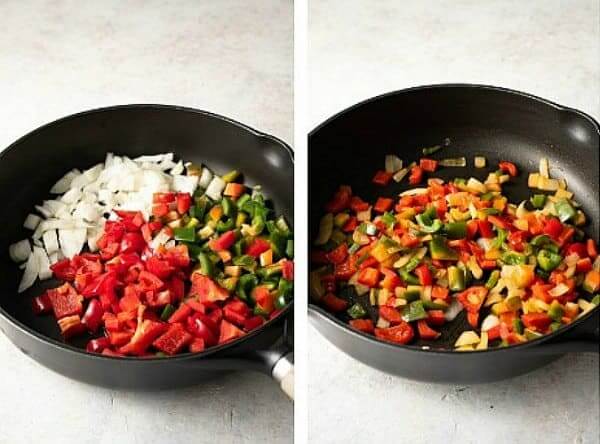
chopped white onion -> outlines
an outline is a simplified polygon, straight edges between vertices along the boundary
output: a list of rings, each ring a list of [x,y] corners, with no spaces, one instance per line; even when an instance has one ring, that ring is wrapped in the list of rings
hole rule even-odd
[[[207,168],[205,166],[202,170],[198,185],[202,188],[206,189],[210,183],[213,177],[213,176],[212,172]]]
[[[154,238],[150,243],[149,245],[151,249],[155,250],[156,249],[160,246],[165,244],[169,241],[170,237],[164,230],[161,230]]]
[[[29,288],[33,285],[35,281],[38,276],[39,267],[38,256],[32,252],[31,253],[28,258],[22,278],[18,288],[18,293],[21,293]]]
[[[500,324],[500,321],[498,317],[492,314],[489,314],[483,321],[481,325],[481,330],[482,332],[486,332],[490,330]]]
[[[400,196],[406,196],[419,195],[426,194],[430,191],[426,188],[413,188],[415,189],[410,189],[400,193]]]
[[[559,283],[554,287],[550,290],[548,292],[549,295],[553,297],[557,297],[561,296],[565,294],[569,291],[569,287],[565,284],[563,283]]]
[[[214,176],[212,180],[206,189],[206,195],[213,200],[218,200],[222,197],[222,193],[226,185],[225,181],[223,181],[219,176]]]
[[[449,322],[455,319],[458,314],[463,310],[463,306],[455,299],[454,298],[448,308],[444,314],[445,319]]]
[[[70,259],[74,256],[80,253],[82,249],[84,244],[87,240],[87,230],[83,228],[77,229],[63,229],[58,231],[60,241],[61,249],[65,257]]]
[[[38,247],[34,247],[34,254],[38,257],[36,258],[38,265],[38,276],[40,280],[46,280],[52,277],[52,272],[50,268],[50,264],[48,256],[44,248]]]
[[[27,260],[30,255],[31,251],[31,247],[30,243],[28,239],[24,239],[9,246],[9,254],[11,258],[14,262],[20,263]]]
[[[386,172],[391,173],[393,174],[402,169],[403,165],[402,161],[398,156],[394,155],[386,155],[385,158],[385,168]]]
[[[188,193],[193,195],[197,187],[200,179],[196,176],[185,176],[179,175],[177,176],[173,176],[173,190],[177,192]]]
[[[38,216],[34,214],[29,214],[26,218],[23,225],[26,228],[30,230],[35,230],[41,221],[42,219]]]
[[[59,251],[59,247],[57,234],[56,230],[47,230],[43,235],[43,241],[46,251],[49,255]]]
[[[78,169],[74,169],[65,174],[62,178],[57,181],[51,189],[49,193],[56,194],[62,194],[68,191],[71,186],[72,181],[82,173]]]
[[[184,170],[184,165],[182,161],[181,160],[171,169],[170,174],[174,176],[183,174]]]

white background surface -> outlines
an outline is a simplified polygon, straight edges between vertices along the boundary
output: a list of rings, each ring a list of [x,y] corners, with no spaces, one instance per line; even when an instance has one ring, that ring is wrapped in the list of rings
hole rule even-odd
[[[293,134],[292,109],[293,6],[288,0],[265,0],[173,1],[24,1],[0,1],[2,28],[0,35],[0,147],[5,147],[37,126],[81,110],[122,103],[161,103],[191,106],[226,115],[291,143]],[[247,373],[222,377],[205,386],[154,393],[137,393],[107,390],[76,383],[47,370],[19,352],[4,336],[0,334],[0,443],[190,443],[288,443],[292,441],[293,406],[266,376]]]
[[[599,4],[597,0],[575,1],[542,0],[452,1],[405,1],[313,0],[310,6],[309,53],[310,107],[310,128],[352,104],[383,92],[417,85],[450,82],[466,82],[490,84],[523,90],[584,111],[600,119],[600,57]],[[309,436],[314,443],[350,442],[473,443],[599,443],[599,390],[598,355],[570,355],[545,368],[519,378],[487,385],[461,387],[418,383],[387,375],[364,365],[343,354],[327,342],[314,328],[309,327]]]

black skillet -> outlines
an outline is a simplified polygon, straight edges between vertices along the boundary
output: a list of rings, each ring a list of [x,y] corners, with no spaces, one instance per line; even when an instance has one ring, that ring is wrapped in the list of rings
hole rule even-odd
[[[23,220],[36,204],[47,198],[52,184],[71,168],[86,168],[103,161],[107,152],[134,157],[144,154],[174,152],[178,158],[204,164],[222,174],[235,168],[243,172],[247,185],[260,184],[278,212],[293,222],[293,152],[284,142],[223,117],[194,109],[157,105],[127,105],[89,111],[64,118],[44,126],[23,137],[0,154],[0,200],[3,204],[0,235],[0,328],[18,348],[42,364],[69,377],[93,384],[114,387],[148,389],[176,387],[199,383],[221,372],[233,370],[249,370],[262,371],[281,381],[293,368],[288,361],[293,359],[291,340],[292,305],[285,308],[282,315],[238,340],[197,354],[187,354],[166,358],[115,358],[87,353],[79,347],[85,343],[66,344],[61,338],[55,320],[50,316],[35,316],[30,308],[31,298],[41,292],[39,284],[20,296],[17,287],[22,273],[7,254],[9,244],[32,235],[22,227]]]
[[[587,234],[598,240],[600,213],[598,198],[599,184],[599,125],[585,114],[524,93],[494,87],[474,85],[434,85],[393,92],[360,103],[332,117],[313,131],[309,137],[309,237],[314,239],[324,204],[341,183],[350,185],[357,194],[372,201],[379,195],[394,197],[408,186],[406,182],[382,188],[371,184],[374,171],[382,169],[385,154],[396,154],[406,162],[418,160],[422,148],[443,143],[448,137],[450,145],[435,154],[434,158],[467,156],[468,168],[443,168],[435,175],[445,179],[474,176],[483,179],[501,159],[516,162],[521,172],[517,180],[504,188],[513,202],[528,198],[531,193],[527,186],[527,172],[537,171],[540,157],[548,157],[553,176],[566,178],[569,187],[591,221],[586,228]],[[442,330],[442,336],[426,350],[421,343],[405,346],[385,343],[352,329],[340,320],[314,304],[309,304],[309,315],[316,328],[337,347],[360,361],[386,372],[421,381],[461,383],[489,382],[523,374],[546,364],[569,352],[599,352],[599,307],[568,326],[538,340],[504,348],[473,352],[453,352],[451,346],[466,325],[464,313]],[[475,154],[487,157],[488,167],[482,171],[472,167]]]

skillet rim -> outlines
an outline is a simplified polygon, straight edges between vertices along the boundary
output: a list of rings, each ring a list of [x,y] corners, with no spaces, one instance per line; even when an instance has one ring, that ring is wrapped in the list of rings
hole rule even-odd
[[[362,107],[386,98],[419,91],[454,89],[462,88],[466,90],[488,90],[522,98],[548,106],[559,111],[572,113],[589,122],[594,128],[600,138],[600,125],[594,117],[580,110],[559,104],[536,95],[513,89],[484,84],[464,83],[440,83],[412,87],[386,92],[363,100],[336,113],[314,128],[308,135],[308,152],[310,156],[310,139],[319,131],[337,119]],[[533,340],[518,344],[514,344],[504,347],[489,348],[484,350],[470,350],[457,352],[451,349],[423,349],[422,346],[398,344],[379,340],[373,336],[352,328],[347,324],[312,302],[309,294],[308,301],[308,313],[320,316],[322,320],[341,327],[344,332],[383,346],[393,350],[399,349],[408,351],[444,355],[480,354],[513,350],[522,350],[528,347],[535,346],[559,337],[584,323],[590,318],[600,312],[600,305],[596,307],[570,324],[562,327],[554,332]]]
[[[291,311],[293,317],[294,299],[282,311],[278,316],[269,320],[259,328],[247,333],[242,337],[230,342],[209,348],[199,353],[184,353],[172,356],[160,357],[150,357],[110,356],[88,352],[84,349],[76,347],[66,342],[62,342],[45,335],[24,324],[10,314],[0,305],[0,317],[4,319],[14,328],[32,339],[44,343],[54,349],[85,356],[94,359],[119,361],[125,363],[137,363],[144,362],[153,363],[166,361],[173,362],[179,361],[198,360],[232,348],[242,344],[261,334],[278,322],[286,321]],[[121,110],[164,110],[191,113],[218,120],[239,128],[258,138],[269,140],[280,149],[284,150],[294,165],[294,151],[286,142],[275,136],[265,133],[229,117],[201,109],[178,105],[147,103],[113,105],[86,110],[71,114],[46,123],[23,135],[0,152],[0,163],[8,153],[18,149],[18,146],[29,138],[55,125],[94,114],[98,114]],[[7,333],[4,334],[12,341]]]

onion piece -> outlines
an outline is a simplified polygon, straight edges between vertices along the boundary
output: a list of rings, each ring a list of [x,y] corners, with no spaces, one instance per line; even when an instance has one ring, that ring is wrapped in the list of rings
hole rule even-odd
[[[401,197],[404,196],[421,195],[426,194],[429,192],[428,188],[414,188],[405,191],[399,194]]]
[[[385,158],[385,171],[389,173],[395,173],[403,168],[403,163],[401,159],[397,156],[395,155],[386,155]]]
[[[170,174],[174,176],[183,174],[184,170],[184,165],[182,161],[181,160],[171,169]]]
[[[555,286],[555,287],[548,291],[548,294],[553,297],[557,297],[561,296],[565,294],[569,291],[569,287],[565,284],[564,283],[560,283]]]
[[[26,228],[30,230],[35,230],[41,221],[42,219],[38,216],[34,214],[29,214],[26,218],[23,225]]]
[[[47,253],[50,255],[60,250],[59,246],[57,234],[56,230],[47,230],[43,235],[43,243],[45,247]]]
[[[65,257],[70,259],[74,256],[80,253],[87,238],[87,230],[83,228],[79,228],[75,229],[62,229],[58,231],[60,241],[61,249]]]
[[[33,253],[38,257],[36,258],[38,265],[38,276],[40,280],[46,280],[52,277],[52,272],[50,268],[50,264],[48,256],[46,252],[43,248],[39,247],[34,247]]]
[[[56,182],[50,190],[50,193],[55,194],[62,194],[66,192],[70,189],[72,181],[82,173],[78,169],[73,169],[67,173],[60,179]]]
[[[481,325],[481,330],[482,332],[486,332],[499,325],[500,324],[500,320],[499,319],[496,315],[490,314],[483,320],[483,321]]]
[[[220,199],[223,191],[226,185],[225,181],[223,181],[219,176],[215,176],[210,183],[206,189],[205,194],[210,198],[215,201]],[[190,176],[193,177],[195,176]]]
[[[449,322],[455,319],[458,314],[463,310],[463,306],[455,299],[454,298],[448,308],[444,314],[445,319]]]
[[[31,247],[30,243],[28,239],[24,239],[9,246],[9,254],[11,258],[14,262],[19,263],[28,260],[31,253]]]
[[[439,161],[439,165],[445,167],[466,167],[467,163],[466,158],[464,157],[460,157],[456,158],[451,158],[443,159]]]
[[[33,285],[38,275],[39,265],[38,260],[38,256],[32,252],[27,260],[23,276],[20,283],[18,289],[18,293],[22,293]]]
[[[207,168],[205,166],[202,170],[201,176],[200,176],[198,185],[203,188],[206,189],[210,183],[213,177],[213,176],[212,172]]]
[[[173,191],[185,193],[190,193],[188,194],[193,195],[198,185],[199,179],[197,176],[186,176],[180,175],[178,176],[173,176]]]
[[[149,244],[150,248],[154,250],[161,246],[165,244],[170,240],[170,236],[163,230],[161,230],[153,239]]]

